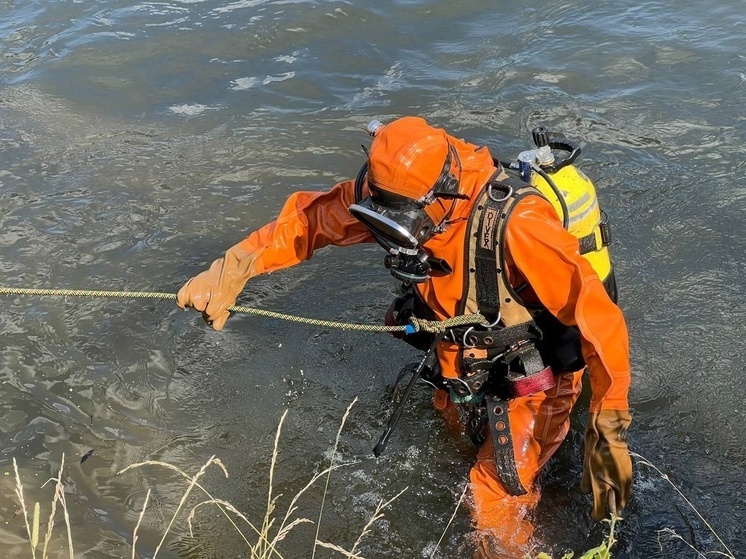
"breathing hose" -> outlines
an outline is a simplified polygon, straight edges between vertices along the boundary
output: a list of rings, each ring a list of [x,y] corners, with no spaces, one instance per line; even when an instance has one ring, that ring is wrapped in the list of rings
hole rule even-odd
[[[562,223],[563,221],[563,228],[567,230],[569,226],[569,211],[565,200],[556,184],[549,174],[538,165],[532,163],[531,168],[541,176],[548,184],[557,197],[563,213]]]
[[[557,185],[550,175],[539,166],[534,163],[531,164],[531,169],[541,176],[547,183],[557,197],[563,213],[562,220],[563,228],[567,230],[569,226],[569,210],[563,196]],[[515,162],[505,162],[501,161],[499,162],[504,168],[508,168],[512,170],[519,170],[518,164]]]

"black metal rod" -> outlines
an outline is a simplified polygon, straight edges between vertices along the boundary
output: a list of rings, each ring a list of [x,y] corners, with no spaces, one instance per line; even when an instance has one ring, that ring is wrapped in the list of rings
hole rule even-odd
[[[445,334],[445,332],[441,332],[435,338],[420,362],[418,366],[413,372],[412,377],[388,422],[387,426],[373,450],[375,456],[378,457],[383,453],[387,445],[390,436],[394,430],[400,419],[407,401],[417,381],[426,367],[435,355],[437,346]]]

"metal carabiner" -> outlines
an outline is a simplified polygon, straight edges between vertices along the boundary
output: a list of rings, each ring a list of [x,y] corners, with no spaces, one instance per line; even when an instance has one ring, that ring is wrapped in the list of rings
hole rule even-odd
[[[496,202],[501,202],[505,201],[512,196],[513,192],[513,187],[510,185],[508,185],[508,193],[502,198],[496,198],[493,194],[492,189],[493,183],[489,183],[487,187],[487,193],[490,199]]]
[[[481,324],[482,327],[487,328],[493,328],[497,326],[501,319],[501,312],[499,311],[496,319],[493,323],[489,324]]]
[[[476,347],[476,343],[472,345],[467,344],[467,336],[474,328],[474,326],[470,326],[464,333],[462,337],[462,344],[464,348],[468,348],[469,349],[474,348]]]
[[[452,377],[454,378],[448,378],[449,382],[457,382],[464,386],[470,397],[473,397],[475,394],[472,390],[470,386],[466,381],[462,379],[457,377]]]

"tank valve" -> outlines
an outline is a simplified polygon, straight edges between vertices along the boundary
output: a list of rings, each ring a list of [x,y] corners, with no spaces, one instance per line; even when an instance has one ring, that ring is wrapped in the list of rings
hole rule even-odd
[[[532,135],[535,145],[539,148],[549,145],[549,130],[544,126],[538,126],[532,130]]]
[[[384,124],[378,120],[373,119],[367,126],[367,132],[370,136],[374,137],[380,129],[384,127]]]
[[[537,146],[535,150],[537,162],[541,167],[551,165],[555,162],[555,157],[550,146],[549,129],[544,126],[537,126],[532,131],[532,137],[535,145]]]

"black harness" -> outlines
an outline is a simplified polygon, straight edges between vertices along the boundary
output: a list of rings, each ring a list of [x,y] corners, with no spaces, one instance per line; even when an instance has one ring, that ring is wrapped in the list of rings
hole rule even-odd
[[[459,378],[444,378],[435,366],[419,366],[412,377],[418,376],[435,387],[449,391],[452,400],[465,414],[469,437],[479,447],[490,437],[493,445],[496,468],[500,481],[510,495],[522,495],[527,493],[520,480],[515,462],[508,410],[510,399],[549,390],[555,383],[554,376],[539,348],[548,344],[534,316],[549,315],[548,311],[529,311],[507,281],[504,256],[505,236],[507,223],[518,202],[527,196],[543,194],[529,184],[511,177],[498,179],[498,170],[478,196],[469,220],[465,246],[466,260],[463,297],[457,310],[459,314],[482,314],[490,323],[450,328],[441,339],[460,346]],[[420,347],[434,354],[435,348],[429,335]],[[582,357],[578,358],[577,352],[568,358],[579,369],[582,365]],[[397,320],[404,318],[407,313],[393,305]],[[554,319],[559,329],[554,334],[568,328]]]
[[[477,446],[485,443],[488,432],[492,442],[497,473],[507,492],[512,495],[526,494],[516,468],[508,409],[511,398],[547,390],[554,384],[553,373],[545,364],[535,344],[542,339],[542,332],[508,283],[505,272],[504,239],[507,223],[518,202],[527,196],[540,194],[534,187],[520,180],[509,178],[497,180],[496,173],[479,196],[470,217],[465,249],[467,261],[464,296],[458,309],[461,314],[478,311],[491,322],[487,325],[449,330],[450,340],[461,345],[459,379],[449,379],[452,400],[467,414],[467,425],[470,436]]]

